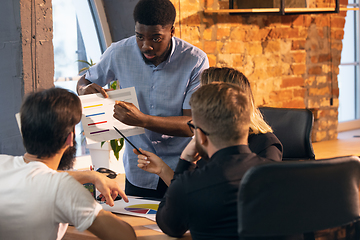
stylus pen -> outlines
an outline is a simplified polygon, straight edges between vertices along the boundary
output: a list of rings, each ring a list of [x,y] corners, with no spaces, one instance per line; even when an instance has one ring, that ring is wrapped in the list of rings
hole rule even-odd
[[[126,141],[134,148],[141,154],[143,155],[143,153],[132,143],[129,139],[125,137],[125,135],[118,130],[115,126],[113,126],[114,128]]]

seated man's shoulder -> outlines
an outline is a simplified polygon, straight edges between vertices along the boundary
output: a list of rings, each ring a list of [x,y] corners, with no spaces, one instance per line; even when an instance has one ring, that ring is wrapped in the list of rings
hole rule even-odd
[[[9,155],[4,154],[0,154],[0,170],[4,170],[4,171],[9,168],[13,168],[15,166],[20,164],[22,159],[22,157],[18,156],[17,157]]]

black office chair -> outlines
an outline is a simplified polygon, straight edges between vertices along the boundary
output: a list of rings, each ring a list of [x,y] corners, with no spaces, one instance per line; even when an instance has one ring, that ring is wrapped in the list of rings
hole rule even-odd
[[[360,158],[353,156],[323,160],[305,161],[292,161],[273,163],[255,166],[246,172],[240,184],[238,199],[238,232],[241,240],[268,239],[314,239],[314,232],[346,225],[351,226],[354,231],[352,239],[360,239],[359,208]]]
[[[314,118],[312,112],[307,109],[276,108],[262,107],[259,109],[263,115],[265,120],[272,128],[275,134],[283,145],[283,160],[314,160],[315,156],[312,145],[311,135],[313,124]]]

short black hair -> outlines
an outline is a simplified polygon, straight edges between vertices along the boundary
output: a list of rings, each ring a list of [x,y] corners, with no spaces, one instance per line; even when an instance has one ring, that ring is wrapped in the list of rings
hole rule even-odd
[[[79,97],[73,93],[65,89],[59,88],[51,88],[43,91],[31,93],[26,97],[21,107],[20,113],[21,123],[21,129],[24,147],[29,154],[35,155],[39,158],[54,156],[64,145],[69,134],[73,131],[76,124],[80,122],[82,113],[81,104]]]
[[[167,0],[140,0],[135,7],[133,14],[134,19],[135,23],[137,22],[141,24],[148,25],[158,25],[165,26],[174,24],[176,15],[176,11],[174,6],[171,1]]]

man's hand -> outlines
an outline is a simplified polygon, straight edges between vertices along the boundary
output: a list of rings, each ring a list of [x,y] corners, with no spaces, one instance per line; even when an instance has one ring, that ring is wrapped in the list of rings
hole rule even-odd
[[[91,171],[95,174],[94,178],[94,182],[95,186],[99,191],[101,193],[100,196],[109,206],[114,206],[114,201],[113,201],[118,195],[118,194],[122,197],[125,202],[129,202],[128,198],[127,197],[123,191],[119,186],[115,179],[111,179],[100,173],[99,172]]]
[[[114,205],[114,200],[118,195],[118,194],[122,197],[125,202],[128,202],[128,199],[124,192],[119,186],[115,179],[111,179],[105,176],[105,175],[95,171],[65,171],[80,183],[82,184],[89,183],[93,183],[98,190],[100,191],[102,200],[106,200],[106,205],[107,203],[110,207]]]
[[[132,103],[121,101],[116,101],[114,107],[114,118],[125,124],[132,126],[136,126],[145,127],[144,124],[144,120],[146,115],[144,114]]]
[[[145,150],[141,149],[140,150],[144,155],[137,153],[139,152],[135,149],[134,148],[133,152],[138,155],[138,167],[148,172],[156,174],[169,186],[173,178],[174,174],[173,170],[160,158],[155,154]]]
[[[201,159],[201,157],[198,152],[196,148],[196,143],[195,138],[192,138],[192,139],[185,148],[182,153],[180,157],[181,158],[187,161],[195,163],[199,160]]]
[[[104,89],[100,86],[97,84],[93,83],[86,79],[84,74],[79,80],[77,84],[77,92],[79,95],[83,95],[96,93],[100,93],[106,98],[108,98],[107,90],[108,91],[112,90],[110,89]]]
[[[83,87],[80,87],[78,90],[79,95],[83,95],[96,93],[100,93],[106,98],[108,98],[107,90],[108,91],[111,89],[105,89],[98,85],[94,83],[92,83]]]
[[[144,155],[139,154],[135,149],[134,153],[135,151],[137,155],[138,153],[138,167],[148,172],[153,173],[158,175],[161,174],[162,171],[166,164],[164,161],[155,154],[144,150],[142,149],[140,150]]]

